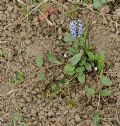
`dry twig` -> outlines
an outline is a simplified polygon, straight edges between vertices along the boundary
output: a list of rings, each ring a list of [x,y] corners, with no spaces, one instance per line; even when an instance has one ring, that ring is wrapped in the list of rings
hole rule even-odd
[[[44,18],[48,24],[48,25],[53,26],[54,24],[49,20],[48,19],[43,13],[43,12],[39,10],[41,14]]]
[[[8,43],[8,41],[0,41],[0,44]]]
[[[22,1],[21,0],[17,0],[17,2],[18,2],[26,6],[28,5],[26,4]]]
[[[20,20],[22,21],[26,18],[34,11],[38,9],[43,3],[40,4],[33,9],[22,19]]]

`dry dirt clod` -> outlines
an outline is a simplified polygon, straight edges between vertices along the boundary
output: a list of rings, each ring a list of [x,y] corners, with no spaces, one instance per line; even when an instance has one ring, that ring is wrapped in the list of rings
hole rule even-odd
[[[45,114],[45,112],[44,111],[40,111],[39,114],[40,116],[44,116]]]
[[[8,10],[9,12],[13,11],[14,8],[12,6],[8,6]]]
[[[74,117],[76,122],[79,123],[81,120],[80,116],[77,114],[76,113],[75,117]]]
[[[107,122],[104,122],[103,125],[106,126],[110,126],[112,125]]]
[[[104,16],[103,18],[103,24],[107,25],[108,22],[106,18]]]
[[[105,5],[101,7],[100,12],[100,13],[104,14],[108,14],[110,12],[110,8],[109,5]]]
[[[56,114],[52,111],[48,111],[48,116],[50,117],[52,117]]]
[[[34,16],[33,23],[38,24],[39,19],[37,16],[35,18]]]
[[[50,17],[50,20],[54,22],[55,20],[56,18],[57,20],[57,16],[54,14],[53,13]]]
[[[26,40],[24,43],[27,45],[30,45],[31,43],[31,41],[30,40]]]
[[[112,13],[118,16],[119,18],[120,16],[120,8],[117,9]]]

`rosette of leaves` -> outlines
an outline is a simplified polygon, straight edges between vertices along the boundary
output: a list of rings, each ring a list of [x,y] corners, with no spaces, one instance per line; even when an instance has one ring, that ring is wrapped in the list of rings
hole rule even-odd
[[[80,36],[77,36],[73,41],[72,35],[70,32],[69,34],[67,33],[64,37],[64,41],[67,42],[68,42],[68,40],[73,43],[69,50],[70,54],[71,54],[71,58],[67,61],[69,61],[68,64],[65,65],[64,70],[65,74],[72,76],[75,75],[80,83],[80,84],[84,84],[85,82],[86,74],[88,74],[88,73],[93,71],[96,66],[97,70],[95,70],[99,73],[102,73],[104,69],[105,65],[105,53],[104,51],[96,52],[94,48],[91,44],[86,41],[86,34],[87,36],[86,31],[83,32],[85,33]]]

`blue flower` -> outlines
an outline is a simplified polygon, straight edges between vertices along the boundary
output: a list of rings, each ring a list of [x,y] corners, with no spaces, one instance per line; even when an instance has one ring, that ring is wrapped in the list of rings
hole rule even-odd
[[[70,24],[70,31],[74,39],[77,35],[78,36],[82,35],[83,31],[83,26],[81,20],[77,20],[79,21],[71,21]]]
[[[78,23],[77,32],[78,36],[82,35],[83,31],[83,25],[81,21],[79,19]]]
[[[70,22],[70,31],[73,37],[76,37],[77,33],[76,32],[76,27],[77,29],[75,21],[71,21],[73,22]]]

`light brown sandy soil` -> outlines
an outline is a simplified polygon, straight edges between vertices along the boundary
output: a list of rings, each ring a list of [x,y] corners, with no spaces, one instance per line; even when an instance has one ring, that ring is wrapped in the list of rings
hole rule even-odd
[[[68,7],[68,10],[63,9],[60,5],[56,5],[58,9],[59,14],[53,14],[48,18],[56,25],[50,28],[45,21],[40,22],[37,18],[37,13],[34,12],[33,19],[29,20],[20,21],[25,16],[18,6],[17,7],[16,2],[11,1],[5,2],[5,0],[1,0],[0,3],[0,52],[4,52],[7,54],[4,56],[0,56],[0,119],[2,119],[5,124],[11,120],[13,116],[17,109],[20,113],[23,119],[27,119],[30,126],[94,126],[92,119],[97,109],[99,98],[98,100],[98,96],[88,99],[84,92],[84,88],[77,84],[74,90],[70,89],[70,94],[66,98],[58,95],[51,98],[49,90],[50,85],[53,81],[58,82],[61,78],[65,78],[61,67],[56,67],[52,69],[47,74],[47,80],[43,82],[38,81],[37,76],[32,74],[37,73],[38,69],[35,65],[35,57],[39,55],[44,56],[47,51],[52,52],[59,56],[63,54],[63,53],[67,53],[67,49],[62,49],[60,45],[61,40],[60,40],[62,32],[65,32],[68,27],[71,16],[67,12],[71,10],[71,4],[67,2],[65,3]],[[110,67],[106,70],[107,74],[111,77],[113,84],[110,88],[112,91],[112,95],[109,97],[103,99],[101,98],[99,107],[102,119],[103,119],[101,125],[104,126],[111,126],[111,124],[115,124],[115,126],[120,126],[120,55],[120,33],[116,34],[120,31],[120,24],[116,25],[120,22],[120,18],[115,16],[115,17],[109,15],[99,14],[86,8],[80,7],[80,10],[78,10],[77,18],[80,18],[87,26],[89,30],[89,41],[95,44],[98,50],[105,49],[106,53],[106,59]],[[11,83],[11,79],[14,77],[17,70],[20,70],[26,74],[26,80],[21,85],[15,86]],[[96,81],[90,77],[88,77],[86,84],[87,85],[97,86]],[[74,100],[74,105],[70,108],[70,102]],[[45,58],[45,66],[50,65]]]

